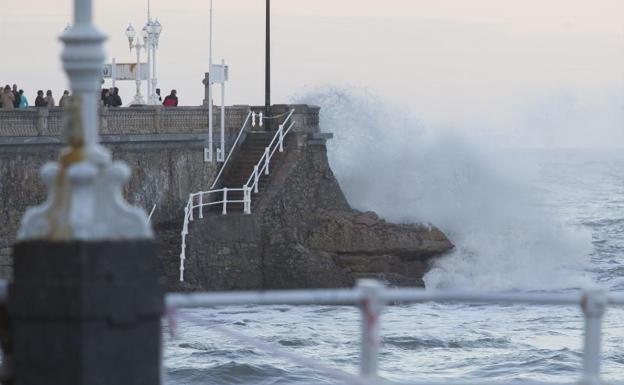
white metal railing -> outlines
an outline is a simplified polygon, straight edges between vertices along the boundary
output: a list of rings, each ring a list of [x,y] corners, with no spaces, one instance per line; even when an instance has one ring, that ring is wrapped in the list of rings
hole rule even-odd
[[[584,344],[582,377],[579,383],[586,385],[597,385],[602,384],[600,377],[602,318],[607,307],[615,305],[620,306],[624,305],[624,293],[609,293],[601,289],[589,289],[576,294],[542,293],[500,293],[429,290],[418,288],[388,288],[376,280],[365,279],[358,281],[357,287],[348,289],[239,292],[168,294],[165,302],[170,312],[177,308],[190,308],[232,305],[358,305],[361,310],[361,325],[360,376],[355,380],[351,374],[334,369],[324,370],[325,374],[339,380],[355,384],[378,384],[378,358],[380,346],[380,325],[382,309],[387,305],[394,303],[449,302],[462,303],[499,304],[568,305],[579,305],[584,315]],[[211,328],[224,333],[231,337],[244,341],[301,364],[306,364],[307,359],[294,357],[292,353],[285,352],[280,348],[227,329],[217,324],[211,324]],[[317,362],[310,368],[326,367]],[[454,384],[469,384],[458,382]]]
[[[194,218],[194,210],[198,208],[198,215],[200,219],[203,218],[203,208],[207,206],[222,205],[221,215],[227,215],[228,204],[239,203],[243,203],[243,214],[251,214],[251,205],[252,193],[258,193],[258,187],[261,174],[269,175],[269,168],[270,162],[276,151],[283,152],[284,148],[284,139],[293,127],[295,122],[292,118],[295,109],[291,109],[284,120],[279,126],[275,134],[258,162],[254,167],[252,172],[246,183],[241,188],[232,188],[224,187],[220,189],[214,189],[218,182],[245,128],[252,120],[255,121],[255,116],[251,111],[248,115],[229,153],[209,191],[202,191],[195,193],[191,193],[184,210],[183,228],[181,232],[180,273],[180,282],[184,282],[184,265],[186,258],[186,237],[188,234],[188,225]],[[243,199],[232,199],[227,195],[233,192],[243,192]],[[213,201],[211,197],[221,194],[221,200],[217,201]]]
[[[249,111],[245,120],[234,142],[231,147],[229,152],[222,165],[219,172],[210,188],[213,189],[218,183],[228,163],[230,158],[236,147],[245,129],[251,121],[252,111]]]
[[[245,185],[251,188],[254,193],[258,193],[258,187],[260,176],[263,172],[266,176],[270,174],[270,161],[276,151],[283,152],[284,146],[284,139],[294,125],[294,120],[291,120],[294,110],[293,108],[287,115],[283,123],[278,126],[278,130],[265,150],[262,156],[256,165],[255,165],[251,174]]]

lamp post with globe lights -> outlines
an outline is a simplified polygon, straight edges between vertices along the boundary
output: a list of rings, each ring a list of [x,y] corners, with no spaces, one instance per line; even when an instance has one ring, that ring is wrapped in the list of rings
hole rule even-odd
[[[134,48],[136,51],[137,58],[136,79],[136,94],[132,103],[130,104],[146,104],[141,93],[141,63],[140,59],[141,49],[147,49],[147,28],[145,27],[141,30],[141,34],[142,35],[138,36],[135,30],[130,23],[125,33],[128,39],[130,51]],[[144,41],[141,44],[141,38]]]
[[[158,19],[153,21],[149,17],[145,28],[147,31],[147,38],[146,42],[148,55],[148,66],[150,73],[148,84],[148,103],[153,105],[160,104],[156,92],[157,85],[156,68],[156,51],[158,47],[159,40],[162,30],[162,26]]]

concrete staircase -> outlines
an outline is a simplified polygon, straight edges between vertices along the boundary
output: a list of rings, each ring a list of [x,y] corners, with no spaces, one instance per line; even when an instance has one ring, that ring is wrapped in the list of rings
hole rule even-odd
[[[276,132],[258,131],[250,131],[238,150],[230,160],[224,171],[219,188],[225,187],[230,188],[241,188],[246,183],[253,171],[254,167],[259,161],[273,138]],[[271,159],[269,169],[270,175],[261,174],[257,194],[252,192],[252,197],[251,210],[253,211],[256,204],[270,182],[272,175],[279,165],[284,154],[276,151]],[[243,203],[228,203],[227,208],[227,214],[239,213],[243,213]],[[228,194],[228,200],[243,200],[243,191],[230,191]],[[214,213],[222,213],[222,205],[213,205],[210,211]],[[222,201],[222,195],[214,200]]]

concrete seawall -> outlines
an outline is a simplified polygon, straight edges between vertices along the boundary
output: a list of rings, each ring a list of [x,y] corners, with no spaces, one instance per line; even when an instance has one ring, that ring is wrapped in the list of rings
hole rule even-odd
[[[124,161],[132,168],[132,177],[125,191],[128,201],[149,211],[155,203],[156,207],[152,220],[157,235],[163,244],[163,268],[169,269],[169,258],[179,245],[179,235],[184,208],[190,192],[208,189],[222,164],[214,162],[204,163],[203,152],[207,137],[207,109],[200,107],[163,108],[158,106],[138,108],[113,108],[100,110],[102,142],[112,151],[114,159]],[[45,191],[38,175],[40,167],[46,162],[55,158],[62,143],[61,135],[63,123],[62,108],[40,109],[31,108],[23,110],[0,110],[0,278],[12,278],[10,247],[14,242],[20,220],[26,208],[39,203],[45,198]],[[319,132],[318,120],[319,108],[301,105],[293,106],[280,105],[273,108],[276,114],[295,108],[295,132]],[[250,109],[261,111],[263,107],[234,106],[226,108],[225,123],[226,152],[238,133]],[[220,145],[219,113],[215,107],[214,140],[215,145]]]

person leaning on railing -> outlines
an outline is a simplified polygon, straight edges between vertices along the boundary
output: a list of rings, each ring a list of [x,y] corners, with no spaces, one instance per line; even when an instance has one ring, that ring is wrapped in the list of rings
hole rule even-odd
[[[14,109],[15,97],[9,85],[6,85],[3,90],[1,96],[0,94],[0,99],[2,106],[3,109]]]
[[[175,89],[171,91],[170,95],[166,96],[163,103],[163,106],[168,107],[173,107],[178,106],[178,101],[177,92]]]
[[[44,94],[42,90],[38,90],[37,92],[37,96],[35,100],[35,107],[47,107],[47,103],[44,97]]]

